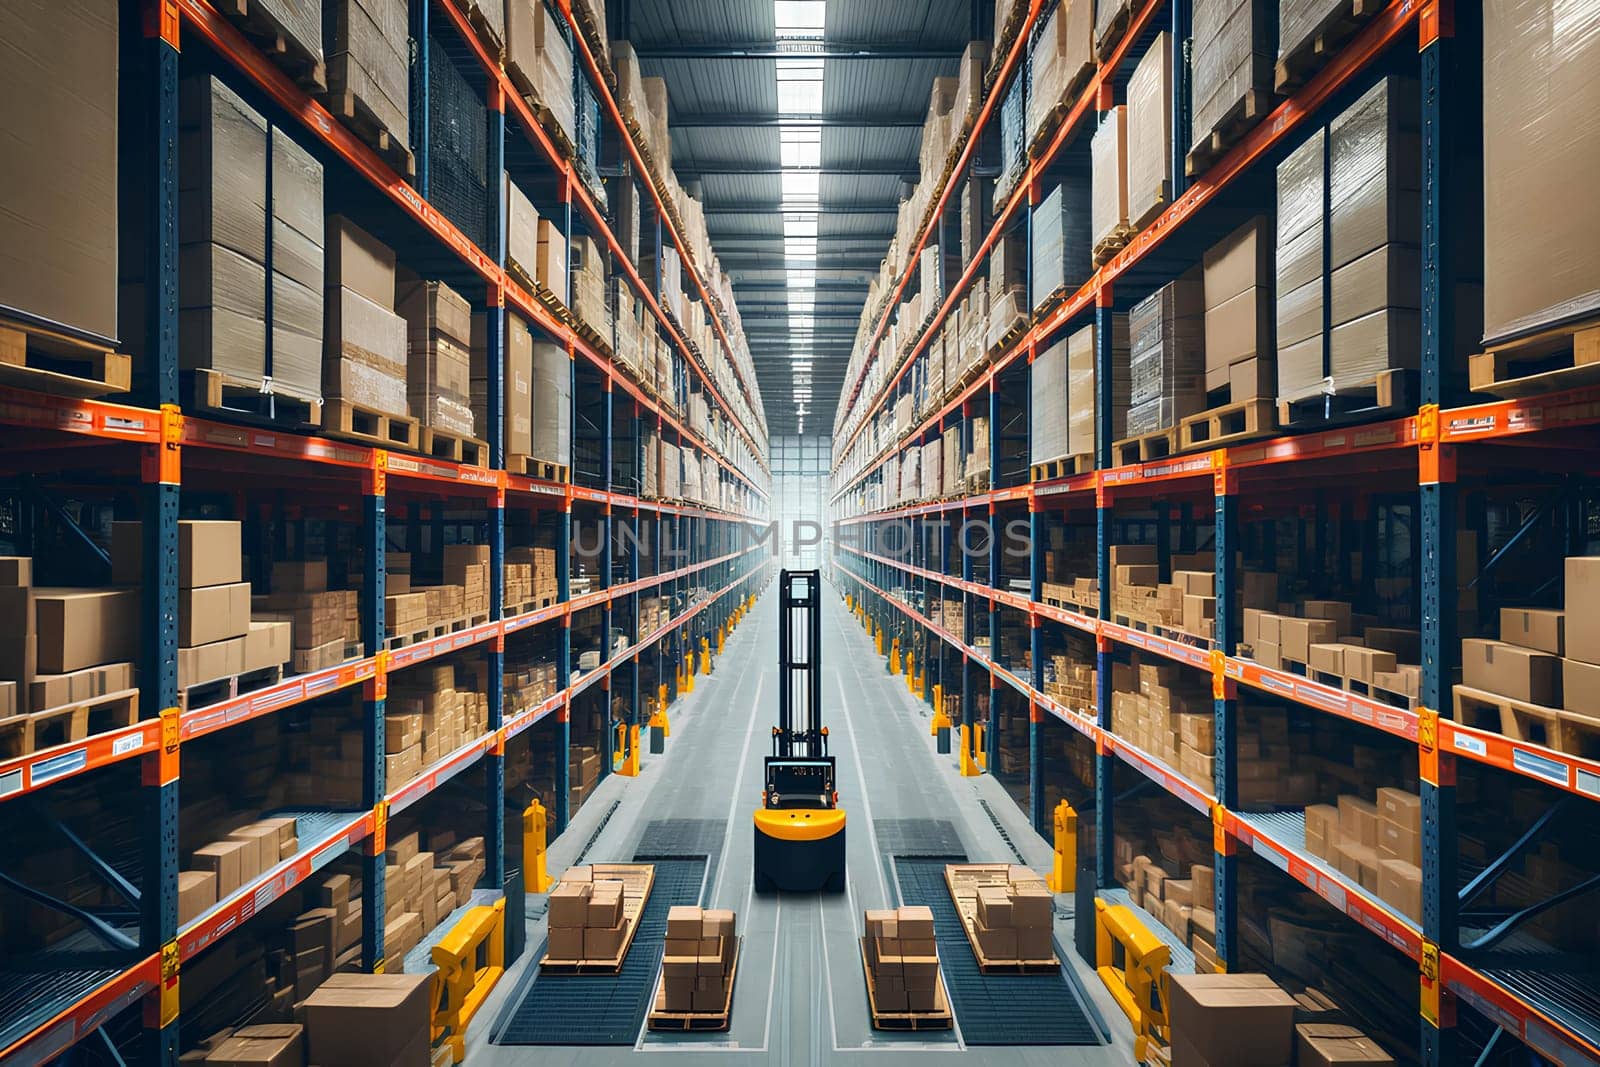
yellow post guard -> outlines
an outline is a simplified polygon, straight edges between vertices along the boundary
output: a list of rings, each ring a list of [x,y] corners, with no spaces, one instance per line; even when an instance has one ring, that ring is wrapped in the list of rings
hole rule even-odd
[[[1067,801],[1063,800],[1057,804],[1053,815],[1054,845],[1053,868],[1047,880],[1048,888],[1055,893],[1074,893],[1076,886],[1076,864],[1077,814]]]
[[[987,724],[983,722],[973,724],[974,736],[974,757],[981,772],[988,770],[987,761],[986,734]]]
[[[915,694],[916,691],[915,654],[913,649],[908,649],[905,655],[905,674],[908,690]]]
[[[694,655],[692,650],[687,654],[682,670],[682,681],[681,691],[685,693],[693,693],[695,685]]]
[[[712,672],[712,662],[710,648],[710,642],[708,637],[702,636],[700,643],[700,673],[708,675]]]
[[[1096,904],[1096,970],[1116,1002],[1128,1017],[1136,1037],[1135,1056],[1143,1062],[1151,1042],[1168,1043],[1166,974],[1171,950],[1141,923],[1132,909],[1097,899]]]
[[[891,639],[891,649],[889,659],[889,670],[891,674],[896,674],[900,673],[901,662],[900,645],[900,639],[896,636]]]
[[[666,687],[662,684],[655,708],[652,712],[648,725],[653,729],[659,729],[663,737],[670,737],[670,727],[666,709]]]
[[[470,908],[462,919],[432,950],[432,961],[439,969],[433,985],[434,1003],[432,1017],[433,1037],[448,1041],[455,1064],[465,1059],[464,1035],[474,1014],[485,1001],[504,972],[504,930],[505,904],[502,898],[492,905]]]
[[[640,770],[640,751],[639,746],[641,730],[639,725],[631,723],[618,723],[618,744],[621,757],[616,766],[616,773],[625,777],[637,777]]]
[[[930,735],[937,736],[939,731],[951,729],[953,725],[943,709],[943,686],[937,683],[933,688],[933,713],[931,718]]]
[[[973,756],[974,727],[963,723],[960,728],[960,750],[959,767],[961,776],[979,776],[983,771]]]
[[[554,884],[547,871],[546,855],[548,826],[548,815],[540,801],[536,800],[523,812],[523,829],[525,868],[525,888],[528,893],[547,893]]]

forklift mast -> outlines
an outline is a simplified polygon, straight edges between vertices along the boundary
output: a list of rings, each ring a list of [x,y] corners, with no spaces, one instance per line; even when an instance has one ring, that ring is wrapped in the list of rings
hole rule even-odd
[[[819,570],[793,571],[785,569],[780,574],[779,665],[779,721],[773,732],[773,756],[783,759],[824,759],[827,755],[827,733],[822,723],[820,662],[822,641],[821,581]]]

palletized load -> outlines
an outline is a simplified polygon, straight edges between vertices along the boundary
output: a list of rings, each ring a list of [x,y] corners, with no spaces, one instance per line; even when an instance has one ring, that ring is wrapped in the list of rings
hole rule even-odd
[[[1137,437],[1176,426],[1184,418],[1205,408],[1204,357],[1204,297],[1200,270],[1196,267],[1134,306],[1129,316],[1129,402],[1125,431],[1129,437]]]
[[[695,906],[675,906],[668,910],[661,978],[648,1022],[651,1029],[726,1029],[733,992],[740,940],[734,911],[723,909],[707,909]],[[688,1016],[709,1016],[702,1026],[689,1026]]]
[[[1222,0],[1198,5],[1194,10],[1191,61],[1192,140],[1185,170],[1192,177],[1204,171],[1265,114],[1272,101],[1272,44],[1269,31],[1269,0]]]
[[[865,933],[861,940],[873,1026],[880,1028],[939,1028],[951,1025],[948,1005],[941,985],[933,913],[927,906],[903,906],[896,909],[868,909],[865,913]]]

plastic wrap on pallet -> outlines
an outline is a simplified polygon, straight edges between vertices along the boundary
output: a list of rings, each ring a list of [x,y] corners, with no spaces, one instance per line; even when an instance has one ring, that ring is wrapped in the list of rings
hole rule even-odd
[[[1129,313],[1129,403],[1126,432],[1131,438],[1171,427],[1179,420],[1204,408],[1203,297],[1200,270],[1196,268],[1137,303]]]
[[[1278,397],[1292,401],[1321,390],[1324,379],[1323,292],[1323,244],[1326,194],[1325,133],[1320,127],[1279,164],[1277,171],[1276,326]]]
[[[936,438],[921,445],[920,472],[918,492],[919,498],[925,500],[937,498],[942,493],[942,469],[943,447],[940,439]]]
[[[921,295],[923,299],[922,310],[924,315],[943,300],[944,291],[941,252],[939,246],[931,244],[924,247],[918,258],[918,271]]]
[[[1254,216],[1203,253],[1205,304],[1205,349],[1208,393],[1229,384],[1231,366],[1249,360],[1273,358],[1273,235],[1265,216]]]
[[[471,437],[476,433],[472,406],[471,353],[471,309],[466,300],[442,282],[423,280],[407,273],[397,283],[396,309],[407,325],[407,389],[411,413],[422,425]]]
[[[571,360],[563,346],[537,340],[533,344],[532,377],[532,445],[530,453],[534,458],[554,463],[567,463],[570,451],[571,429]]]
[[[1277,58],[1280,60],[1310,44],[1324,23],[1337,14],[1350,9],[1350,0],[1278,0],[1278,37]]]
[[[406,323],[403,318],[352,289],[343,286],[328,291],[326,301],[326,334],[322,369],[324,394],[393,415],[406,416],[408,407],[406,372]]]
[[[991,352],[1013,328],[1026,322],[1027,316],[1025,287],[1012,285],[1004,288],[991,288],[988,319],[984,334],[983,349],[985,353]]]
[[[974,115],[981,104],[984,76],[990,58],[990,43],[986,40],[974,40],[967,43],[959,63],[956,91],[951,108],[952,137],[959,135],[968,117]]]
[[[287,133],[275,126],[271,137],[272,211],[271,253],[273,298],[266,371],[275,391],[308,400],[319,397],[324,310],[323,295],[324,266],[323,229],[324,192],[322,164],[295,143]]]
[[[1483,92],[1495,105],[1485,108],[1483,139],[1484,187],[1484,340],[1491,343],[1519,333],[1593,317],[1600,312],[1600,212],[1589,196],[1574,197],[1574,191],[1592,187],[1600,157],[1600,5],[1563,3],[1558,0],[1488,0],[1484,8]]]
[[[1000,105],[1000,149],[999,172],[995,182],[993,205],[997,212],[1009,197],[1025,167],[1027,143],[1026,78],[1014,77]]]
[[[634,119],[642,129],[648,130],[652,121],[649,102],[645,96],[639,59],[631,43],[624,40],[611,41],[611,67],[617,83],[616,102],[626,115]]]
[[[1338,316],[1331,317],[1327,364],[1334,388],[1369,381],[1384,370],[1419,366],[1420,333],[1407,334],[1405,327],[1415,323],[1420,305],[1420,273],[1415,249],[1420,240],[1419,88],[1415,80],[1393,76],[1384,78],[1330,124],[1328,135],[1331,287],[1339,293]]]
[[[1029,424],[1030,442],[1030,463],[1037,464],[1061,458],[1069,454],[1070,445],[1069,422],[1069,393],[1067,375],[1067,339],[1061,338],[1037,354],[1032,364],[1029,390],[1031,405]]]
[[[409,99],[410,65],[409,11],[407,0],[326,0],[322,13],[328,87],[331,93],[349,92],[377,121],[392,140],[405,147],[409,142]]]
[[[1136,227],[1141,227],[1170,202],[1172,142],[1172,70],[1171,35],[1165,31],[1158,34],[1136,67],[1128,82],[1126,112],[1127,136],[1127,161],[1126,170],[1129,222]]]
[[[599,145],[602,137],[599,101],[586,72],[581,72],[577,78],[574,101],[575,145],[575,165],[586,186],[604,207],[606,195],[599,173]]]
[[[1197,5],[1193,13],[1191,64],[1192,135],[1191,148],[1205,144],[1229,113],[1252,90],[1271,91],[1273,65],[1267,3],[1271,0],[1221,0]]]
[[[508,173],[505,177],[506,193],[507,258],[508,264],[517,267],[530,279],[538,278],[539,215],[532,202]]]
[[[1127,108],[1119,104],[1101,115],[1101,123],[1091,140],[1091,154],[1093,171],[1091,209],[1091,241],[1096,246],[1126,231],[1128,222],[1127,147]]]
[[[1036,308],[1060,289],[1075,290],[1088,279],[1090,272],[1090,183],[1087,175],[1070,177],[1050,191],[1034,210],[1032,255],[1033,293]]]
[[[941,496],[953,496],[962,490],[964,478],[964,457],[962,449],[962,432],[960,426],[949,426],[943,432],[941,442],[942,459],[941,463],[942,477]]]
[[[607,278],[606,259],[594,237],[579,234],[573,238],[570,248],[572,267],[572,292],[571,309],[578,319],[604,338],[612,335],[612,325],[609,313],[610,307],[606,292]]]
[[[481,120],[484,102],[450,57],[450,48],[432,33],[429,38],[429,187],[429,201],[480,248],[490,247],[487,231],[488,197],[500,175],[491,175],[488,169],[487,124]]]

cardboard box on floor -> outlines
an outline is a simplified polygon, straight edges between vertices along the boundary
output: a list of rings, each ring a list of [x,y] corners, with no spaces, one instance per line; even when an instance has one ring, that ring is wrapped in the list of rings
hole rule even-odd
[[[1292,1061],[1296,1001],[1265,974],[1173,974],[1169,976],[1169,1012],[1173,1067],[1282,1067]]]
[[[309,1061],[318,1064],[385,1064],[394,1067],[430,1067],[430,975],[356,974],[344,973],[331,976],[304,1002],[304,1012]]]

